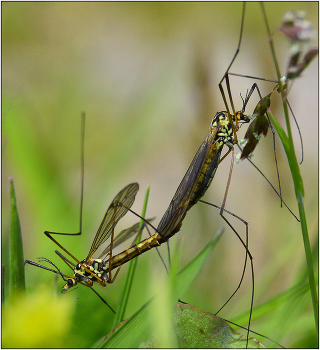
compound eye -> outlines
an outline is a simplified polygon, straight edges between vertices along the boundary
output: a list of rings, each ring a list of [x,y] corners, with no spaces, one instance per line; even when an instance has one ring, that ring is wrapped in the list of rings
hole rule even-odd
[[[72,286],[76,285],[76,283],[74,279],[68,279],[67,281],[67,285],[70,287],[74,287]]]
[[[68,292],[70,288],[75,286],[77,284],[77,280],[75,279],[69,278],[68,277],[67,282],[63,287],[61,291],[61,294],[64,294]]]
[[[237,119],[245,123],[248,122],[250,122],[250,118],[246,115],[242,112],[244,111],[239,111],[237,114]]]

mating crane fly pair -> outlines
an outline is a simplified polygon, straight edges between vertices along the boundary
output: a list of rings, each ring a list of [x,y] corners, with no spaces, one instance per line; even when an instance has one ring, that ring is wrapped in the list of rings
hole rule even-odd
[[[40,262],[44,261],[54,266],[56,270],[44,266],[28,260],[25,263],[40,267],[57,274],[61,276],[66,283],[62,289],[63,294],[79,283],[91,288],[106,304],[106,301],[92,288],[95,283],[103,286],[114,281],[121,267],[125,263],[144,252],[162,244],[179,231],[188,210],[199,201],[209,187],[220,162],[234,149],[234,144],[238,145],[237,132],[242,124],[250,122],[251,118],[244,113],[248,101],[254,90],[259,88],[254,84],[244,100],[242,110],[236,112],[232,98],[229,80],[229,71],[239,51],[242,35],[244,19],[244,10],[243,8],[240,36],[237,50],[226,72],[220,82],[219,86],[227,111],[218,112],[211,121],[209,131],[205,139],[201,144],[159,224],[156,229],[150,224],[150,219],[144,220],[143,226],[138,223],[114,236],[114,230],[119,220],[129,211],[133,212],[131,208],[139,187],[137,183],[129,184],[118,193],[110,205],[96,234],[86,259],[80,261],[52,237],[55,232],[45,232],[46,235],[74,260],[74,263],[57,251],[58,255],[74,272],[72,277],[63,274],[54,263],[44,258],[40,258]],[[246,257],[243,272],[238,286],[236,290],[218,312],[222,309],[239,289],[243,279],[248,256],[251,264],[252,290],[250,312],[247,331],[247,342],[250,329],[254,292],[254,281],[253,260],[248,247],[248,227],[246,223],[246,242],[244,242],[235,229],[223,215],[231,173],[234,158],[233,156],[226,193],[220,211],[221,215],[240,240],[246,251]],[[145,225],[150,225],[155,231],[154,235],[114,256],[111,250],[129,238],[141,233]],[[246,158],[253,150],[257,143],[257,138],[251,137],[253,133],[265,135],[270,123],[266,122],[262,128],[256,130],[256,125],[249,127],[245,138],[249,140],[246,147],[242,154],[242,158]],[[265,119],[265,115],[270,105],[270,94],[260,100],[253,114],[256,119]],[[97,258],[93,257],[99,247],[110,238],[110,243]],[[222,85],[224,80],[226,84],[231,108],[228,107],[228,103]],[[230,148],[221,159],[221,154],[224,145]],[[80,231],[77,235],[81,234],[82,198],[81,193]],[[112,277],[111,271],[118,267],[116,274]],[[82,163],[82,177],[83,175],[83,161]],[[281,197],[272,186],[277,195]]]
[[[119,254],[112,258],[112,249],[136,234],[142,232],[143,226],[139,229],[139,222],[128,229],[121,231],[114,239],[114,229],[118,222],[130,209],[134,201],[139,188],[137,183],[131,183],[118,193],[110,205],[96,234],[87,257],[81,261],[77,259],[51,236],[59,233],[45,231],[46,235],[74,260],[77,264],[73,263],[56,250],[56,252],[68,266],[74,269],[74,277],[67,277],[48,259],[40,258],[56,267],[57,271],[50,269],[26,259],[26,263],[47,269],[62,276],[66,283],[62,289],[62,294],[79,283],[91,288],[95,282],[103,286],[114,281],[117,274],[112,278],[111,270],[125,263],[140,254],[167,241],[172,236],[179,231],[186,213],[205,193],[211,182],[219,163],[221,152],[224,144],[232,148],[234,143],[233,129],[236,125],[231,126],[227,112],[218,112],[212,121],[209,132],[206,138],[199,148],[189,168],[179,186],[167,210],[161,220],[154,235]],[[102,244],[111,237],[111,242],[103,251],[97,259],[92,256]],[[239,122],[249,122],[248,117],[239,111],[233,119]],[[150,219],[145,221],[150,225]]]
[[[232,115],[225,111],[217,113],[211,122],[208,134],[200,146],[158,226],[154,235],[135,245],[116,256],[112,256],[112,249],[135,234],[142,232],[143,226],[139,229],[139,223],[121,232],[114,239],[114,230],[117,223],[130,210],[139,187],[136,183],[130,184],[118,193],[110,205],[96,234],[87,258],[81,261],[77,259],[51,236],[56,232],[46,232],[44,233],[78,264],[73,263],[56,250],[57,255],[74,271],[73,277],[66,276],[48,259],[40,258],[40,262],[44,261],[54,266],[57,270],[51,269],[37,263],[27,260],[26,263],[43,268],[60,275],[67,282],[62,289],[62,294],[79,283],[91,288],[99,297],[113,311],[109,304],[92,288],[94,283],[98,283],[103,286],[114,281],[122,265],[142,253],[165,242],[180,230],[184,218],[188,210],[199,201],[210,185],[220,162],[220,157],[224,144],[229,147],[228,154],[236,142],[235,133],[243,123],[247,123],[251,120],[243,113],[247,102],[251,94],[250,92],[243,104],[243,110]],[[110,236],[110,243],[97,258],[92,257],[96,251]],[[247,246],[238,234],[237,235],[246,249],[246,256],[249,255],[251,262],[253,280],[253,269],[252,258]],[[111,275],[111,270],[120,267],[113,278]],[[235,291],[225,304],[229,301],[236,292]],[[150,220],[146,220],[146,224],[150,225]],[[239,284],[238,290],[242,281],[243,275]],[[250,324],[249,320],[248,331],[249,335]],[[251,305],[250,317],[251,319],[252,303]]]

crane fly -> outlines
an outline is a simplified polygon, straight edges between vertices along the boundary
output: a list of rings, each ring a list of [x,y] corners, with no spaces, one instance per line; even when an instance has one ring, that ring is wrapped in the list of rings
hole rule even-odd
[[[76,275],[76,270],[73,277],[68,277],[58,272],[64,278],[70,279],[69,286],[65,285],[62,291],[67,291],[78,283],[81,283],[91,288],[94,282],[104,285],[111,279],[111,270],[121,266],[128,261],[144,252],[165,242],[180,230],[184,219],[188,211],[193,206],[200,201],[208,203],[200,200],[210,185],[220,162],[233,150],[234,145],[238,143],[237,136],[237,131],[242,124],[250,122],[250,118],[244,114],[245,107],[248,100],[252,93],[256,88],[255,83],[246,97],[241,111],[236,112],[233,104],[229,80],[229,71],[237,55],[237,51],[225,74],[219,84],[220,91],[226,106],[227,111],[223,111],[216,114],[210,125],[209,131],[207,136],[199,148],[179,186],[174,196],[160,222],[153,236],[131,247],[118,255],[112,256],[111,252],[104,251],[106,255],[102,261],[92,258],[94,262],[96,269],[92,266],[93,271],[86,265],[90,252],[86,260],[81,261],[75,260],[78,264],[74,264],[64,257],[64,261],[72,268],[77,268],[81,271],[80,276]],[[252,296],[249,323],[247,331],[249,335],[253,301],[253,291],[254,285],[253,278],[253,268],[252,257],[248,248],[248,238],[245,243],[232,226],[223,215],[225,205],[227,195],[228,187],[220,210],[221,215],[231,228],[238,236],[246,251],[246,260],[249,255],[251,261],[252,277]],[[231,108],[229,108],[222,85],[224,79],[226,82]],[[222,149],[225,144],[230,150],[221,158]],[[244,9],[243,13],[238,50],[240,47],[244,17]],[[46,235],[56,243],[50,234],[52,232],[47,232]],[[130,207],[123,203],[126,210],[131,211]],[[231,171],[230,171],[228,182],[230,184]],[[116,244],[116,237],[113,242],[113,248]],[[237,291],[240,286],[243,276],[237,289]],[[48,269],[56,273],[58,271]],[[234,165],[232,160],[231,168]]]
[[[105,215],[95,236],[87,257],[81,261],[76,258],[55,239],[51,236],[58,233],[45,231],[46,236],[52,240],[56,244],[77,263],[76,264],[69,260],[58,251],[55,253],[74,271],[74,275],[71,277],[61,273],[59,269],[49,260],[45,258],[38,258],[42,261],[49,263],[54,266],[56,270],[50,269],[37,263],[27,260],[24,262],[32,265],[46,269],[60,275],[66,282],[61,291],[62,294],[66,293],[70,288],[74,287],[79,283],[92,289],[93,284],[97,283],[104,287],[109,283],[113,283],[119,271],[112,277],[111,272],[111,266],[106,265],[105,261],[107,257],[112,257],[112,249],[116,247],[131,237],[140,233],[144,227],[137,223],[127,229],[123,230],[114,238],[114,231],[116,226],[119,221],[130,209],[134,201],[139,188],[138,183],[131,183],[121,190],[112,201]],[[110,238],[111,242],[99,255],[97,259],[93,257],[98,248]],[[149,222],[154,219],[148,219]]]
[[[136,182],[128,185],[119,192],[113,200],[108,208],[96,234],[86,259],[80,261],[66,249],[52,236],[53,234],[66,235],[81,235],[82,231],[83,184],[84,182],[84,138],[85,116],[83,112],[82,116],[81,135],[81,184],[80,207],[80,228],[78,233],[63,233],[44,231],[45,235],[57,245],[68,255],[75,261],[73,262],[68,259],[57,250],[56,253],[74,272],[73,276],[69,276],[62,273],[56,265],[48,259],[44,258],[38,258],[42,261],[48,263],[53,266],[55,270],[26,259],[25,264],[33,265],[42,268],[60,275],[65,282],[61,292],[63,294],[67,292],[70,288],[74,287],[79,283],[92,289],[101,299],[105,303],[113,310],[108,304],[92,287],[95,282],[105,287],[107,283],[113,283],[119,272],[119,269],[112,278],[111,271],[111,267],[107,268],[104,262],[106,258],[112,256],[112,249],[119,245],[134,235],[138,236],[142,231],[144,224],[137,223],[131,227],[122,231],[114,237],[114,231],[116,226],[119,221],[130,209],[134,202],[139,186]],[[110,243],[101,253],[96,259],[94,255],[99,247],[109,239],[110,237]],[[147,221],[153,221],[153,218]]]
[[[43,257],[41,261],[45,261],[53,265],[58,270],[53,270],[28,260],[26,263],[41,267],[58,274],[67,282],[62,289],[62,294],[79,283],[91,288],[95,282],[103,286],[113,282],[119,270],[112,279],[111,270],[122,265],[138,255],[165,242],[180,230],[184,218],[188,210],[204,195],[210,184],[219,164],[222,149],[225,144],[229,147],[233,147],[234,141],[234,136],[227,112],[218,112],[212,120],[208,134],[196,153],[167,210],[161,220],[156,230],[156,234],[112,258],[112,248],[118,245],[139,231],[137,224],[128,229],[123,231],[113,240],[114,229],[119,220],[130,210],[139,187],[136,183],[126,186],[114,199],[108,209],[98,230],[86,259],[79,261],[54,238],[51,234],[64,234],[46,231],[45,234],[78,264],[73,263],[56,250],[57,255],[75,272],[72,278],[61,273],[55,265]],[[249,118],[240,110],[231,118],[238,123],[249,123]],[[111,243],[97,258],[93,258],[94,252],[111,236]]]

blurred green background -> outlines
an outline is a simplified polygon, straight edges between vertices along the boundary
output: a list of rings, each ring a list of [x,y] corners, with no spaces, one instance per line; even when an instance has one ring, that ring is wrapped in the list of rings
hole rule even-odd
[[[147,216],[156,216],[159,222],[201,142],[206,135],[211,119],[217,111],[226,109],[217,86],[234,54],[238,43],[242,4],[233,2],[194,3],[114,3],[8,2],[2,5],[2,263],[7,264],[10,209],[9,204],[9,175],[14,178],[18,206],[22,227],[25,259],[35,260],[42,255],[58,264],[64,273],[70,273],[54,252],[57,247],[44,236],[43,231],[77,232],[79,225],[80,169],[80,113],[86,112],[85,168],[83,233],[81,237],[58,237],[60,243],[81,260],[86,256],[96,231],[109,204],[118,191],[132,181],[141,185],[133,209],[140,213],[146,186],[150,182],[151,190]],[[286,290],[295,283],[306,266],[300,226],[285,208],[280,208],[280,201],[265,180],[248,162],[244,161],[234,167],[226,208],[249,222],[249,243],[254,262],[256,281],[255,306]],[[289,97],[303,137],[304,161],[300,169],[305,182],[305,202],[311,243],[317,248],[318,211],[318,66],[315,60],[292,87]],[[216,312],[232,293],[240,279],[245,253],[243,247],[229,228],[225,233],[200,276],[183,300],[211,312]],[[281,342],[285,347],[304,346],[314,339],[314,323],[309,293],[300,298],[289,313],[276,307],[267,315],[253,321],[252,329]],[[242,45],[232,72],[272,79],[276,78],[259,3],[248,3]],[[72,329],[73,335],[64,346],[87,347],[110,330],[112,315],[92,292],[81,286],[64,298],[77,299]],[[217,210],[200,203],[186,217],[180,233],[171,239],[172,248],[179,239],[183,252],[181,266],[185,265],[208,241],[219,228],[226,225]],[[128,317],[151,297],[148,285],[151,276],[163,269],[155,251],[151,251],[140,257],[137,274],[127,312]],[[316,29],[318,22],[318,4],[314,2],[272,2],[265,5],[272,32],[280,25],[283,14],[289,10],[304,10]],[[277,181],[271,133],[259,145],[253,160],[276,187]],[[281,144],[278,138],[276,146],[284,201],[298,214],[290,173]],[[250,307],[251,278],[247,273],[244,285],[220,315],[230,320]],[[230,165],[229,156],[220,166],[204,199],[218,205],[222,203]],[[53,284],[54,274],[26,265],[27,291],[31,293],[41,283]],[[237,110],[242,107],[241,99],[255,80],[231,77],[231,86]],[[122,286],[123,267],[114,285],[96,289],[115,307]],[[285,74],[289,45],[278,31],[274,37],[280,66]],[[119,224],[118,231],[138,221],[129,213]],[[274,97],[272,110],[283,126],[283,117]],[[269,93],[273,87],[272,83],[258,82],[263,95]],[[246,229],[241,222],[229,219],[243,237]],[[298,159],[301,153],[298,131],[293,127]],[[254,95],[246,109],[251,114],[258,98]],[[161,247],[165,259],[167,247]],[[58,288],[64,284],[59,279]]]

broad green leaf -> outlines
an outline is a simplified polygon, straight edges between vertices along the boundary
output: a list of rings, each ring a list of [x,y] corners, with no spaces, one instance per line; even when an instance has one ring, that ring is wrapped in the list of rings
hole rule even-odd
[[[227,322],[220,318],[208,312],[187,304],[177,304],[174,313],[174,322],[177,335],[178,343],[179,348],[246,348],[247,341],[246,336],[242,335],[231,328]],[[263,348],[264,346],[255,339],[253,338],[249,338],[248,343],[248,348]]]

